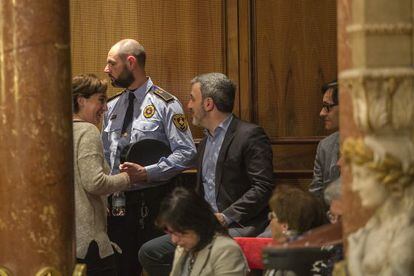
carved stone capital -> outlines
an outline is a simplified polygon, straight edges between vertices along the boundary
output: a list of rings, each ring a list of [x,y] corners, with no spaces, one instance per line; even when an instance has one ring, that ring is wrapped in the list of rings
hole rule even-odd
[[[352,98],[355,122],[360,129],[367,133],[380,134],[413,133],[414,119],[414,92],[413,87],[414,73],[414,69],[402,67],[404,68],[359,69],[349,70],[342,72],[339,76],[341,86],[345,86],[351,93]]]
[[[412,35],[413,25],[410,23],[400,22],[392,24],[391,23],[371,24],[355,24],[351,25],[346,28],[347,32],[351,34],[358,33],[363,33],[369,35],[397,35]]]

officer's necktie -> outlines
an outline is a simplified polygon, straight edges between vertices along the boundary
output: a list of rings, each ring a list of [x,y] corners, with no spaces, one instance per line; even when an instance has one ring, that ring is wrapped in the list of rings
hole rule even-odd
[[[123,123],[122,130],[122,135],[125,136],[128,134],[128,128],[131,126],[133,117],[134,106],[134,102],[135,96],[133,92],[129,92],[129,101],[128,106]]]

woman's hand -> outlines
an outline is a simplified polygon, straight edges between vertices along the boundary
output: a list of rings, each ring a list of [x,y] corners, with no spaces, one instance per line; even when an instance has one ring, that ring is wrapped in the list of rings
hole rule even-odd
[[[126,162],[119,166],[121,172],[125,172],[129,175],[130,179],[130,181],[133,185],[133,183],[146,182],[147,180],[147,173],[146,168],[136,163]]]

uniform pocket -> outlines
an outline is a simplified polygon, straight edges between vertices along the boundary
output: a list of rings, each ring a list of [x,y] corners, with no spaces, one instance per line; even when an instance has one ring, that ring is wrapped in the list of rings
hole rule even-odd
[[[142,121],[133,126],[133,129],[136,130],[143,132],[152,132],[156,131],[159,127],[159,123],[155,122]]]
[[[122,126],[121,122],[114,122],[112,121],[108,123],[108,124],[103,131],[109,134],[114,132],[121,131]]]

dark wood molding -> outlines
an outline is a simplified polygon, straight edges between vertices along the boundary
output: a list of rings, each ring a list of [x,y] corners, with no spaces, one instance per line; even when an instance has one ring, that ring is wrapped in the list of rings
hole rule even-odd
[[[307,137],[286,137],[270,138],[271,144],[274,145],[299,144],[297,145],[312,144],[317,144],[326,136],[311,136]],[[200,142],[201,142],[202,138],[195,138],[194,141],[197,146]]]
[[[225,72],[228,77],[233,80],[237,87],[240,87],[240,82],[239,51],[239,13],[239,6],[237,0],[224,0],[224,21],[225,31],[223,32],[225,36],[225,44],[226,50],[224,51],[226,55],[224,59],[225,63]],[[240,104],[241,98],[240,93],[236,97],[234,107],[234,113],[240,116],[241,113],[240,108]]]
[[[239,28],[239,77],[240,79],[239,84],[240,106],[240,118],[246,121],[253,122],[253,118],[254,114],[253,109],[253,95],[252,76],[254,71],[252,71],[252,47],[251,26],[253,18],[251,16],[251,0],[240,0],[238,12],[239,16],[238,22]]]
[[[225,66],[225,71],[228,77],[236,83],[237,87],[237,91],[234,108],[234,113],[243,120],[252,121],[253,113],[252,105],[253,103],[252,87],[251,82],[252,77],[251,58],[251,27],[250,0],[224,0],[225,20],[225,43],[226,47]]]
[[[303,179],[311,179],[313,175],[313,171],[311,170],[274,170],[274,175],[276,179]],[[183,171],[182,174],[189,175],[197,174],[197,169],[190,169]]]
[[[309,136],[307,137],[282,137],[270,138],[271,142],[272,145],[276,145],[295,144],[317,144],[326,136]]]
[[[255,123],[259,122],[258,112],[259,108],[258,95],[259,94],[257,82],[258,78],[257,65],[257,34],[256,29],[257,25],[256,18],[256,1],[252,0],[249,0],[250,6],[250,16],[251,20],[250,29],[249,34],[250,32],[250,42],[251,46],[250,49],[251,53],[250,55],[251,63],[250,67],[251,71],[251,102],[252,116],[251,121]]]
[[[313,171],[311,170],[275,170],[274,173],[275,179],[312,179],[313,175]]]

